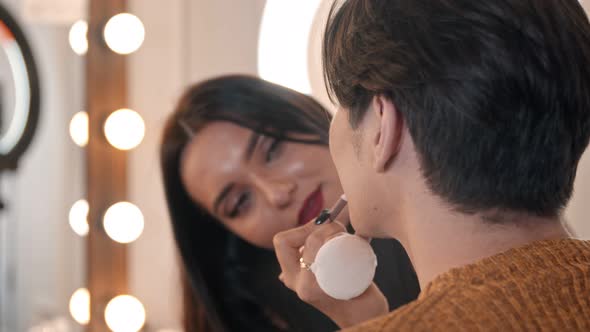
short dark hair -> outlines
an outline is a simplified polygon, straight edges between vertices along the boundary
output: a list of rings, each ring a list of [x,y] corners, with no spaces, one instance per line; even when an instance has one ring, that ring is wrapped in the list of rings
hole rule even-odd
[[[349,114],[351,128],[356,129],[374,95],[383,95],[392,100],[403,116],[419,155],[422,172],[430,189],[460,212],[513,211],[553,217],[559,216],[571,196],[578,162],[589,141],[590,129],[590,27],[587,16],[577,0],[350,0],[333,4],[325,32],[323,50],[324,74],[330,94]]]

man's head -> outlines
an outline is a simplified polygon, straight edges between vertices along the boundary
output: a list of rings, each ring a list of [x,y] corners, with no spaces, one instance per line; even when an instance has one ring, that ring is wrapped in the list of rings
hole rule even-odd
[[[416,173],[426,188],[453,211],[467,214],[503,211],[547,217],[558,217],[571,195],[578,162],[589,141],[590,133],[590,24],[577,0],[349,0],[334,5],[325,33],[323,56],[326,81],[331,94],[341,107],[331,127],[330,148],[350,204],[351,216],[355,227],[376,235],[380,232],[380,210],[396,213],[394,206],[412,194],[409,185]],[[506,222],[500,218],[492,222]]]

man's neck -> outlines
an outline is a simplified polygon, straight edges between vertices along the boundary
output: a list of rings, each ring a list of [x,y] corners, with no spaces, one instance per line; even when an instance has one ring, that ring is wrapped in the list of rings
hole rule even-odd
[[[512,248],[519,247],[535,241],[568,237],[568,233],[557,218],[542,218],[529,215],[504,215],[508,220],[501,224],[484,221],[484,216],[480,214],[468,215],[450,212],[448,208],[435,197],[430,196],[415,200],[405,210],[405,239],[400,239],[407,250],[416,271],[421,288],[423,288],[439,275],[453,268],[464,266],[475,262],[481,259],[498,254]]]

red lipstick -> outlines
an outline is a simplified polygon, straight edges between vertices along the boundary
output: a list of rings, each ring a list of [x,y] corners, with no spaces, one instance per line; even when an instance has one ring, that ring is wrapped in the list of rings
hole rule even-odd
[[[298,224],[302,225],[307,223],[313,219],[315,219],[322,209],[324,204],[323,199],[323,195],[320,187],[319,187],[307,197],[302,206],[299,212],[298,219]]]

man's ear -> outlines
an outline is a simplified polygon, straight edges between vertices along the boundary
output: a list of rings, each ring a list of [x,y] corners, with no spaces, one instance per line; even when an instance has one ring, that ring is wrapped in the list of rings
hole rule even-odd
[[[375,95],[371,102],[371,108],[373,115],[377,122],[378,130],[375,134],[373,142],[374,160],[374,167],[377,172],[384,172],[396,157],[400,150],[402,141],[403,119],[401,115],[397,110],[393,102],[388,98],[382,95]]]

